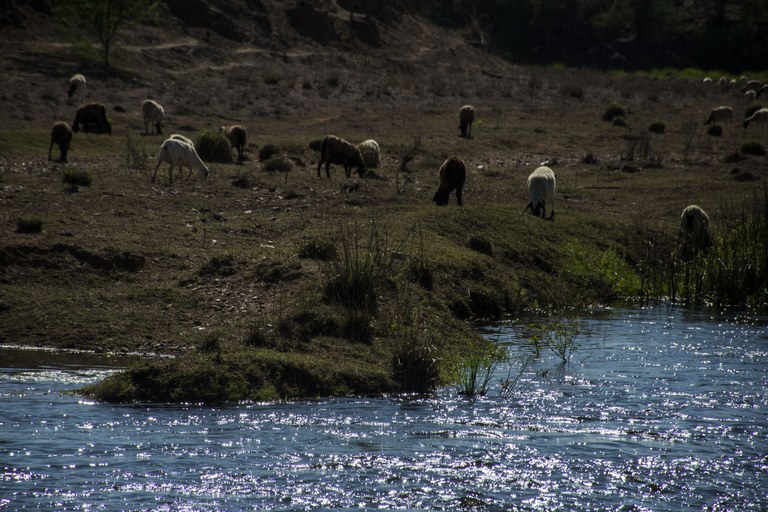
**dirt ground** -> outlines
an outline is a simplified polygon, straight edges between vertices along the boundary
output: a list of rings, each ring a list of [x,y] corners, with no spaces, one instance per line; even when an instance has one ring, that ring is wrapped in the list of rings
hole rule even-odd
[[[502,267],[516,277],[514,307],[547,305],[574,297],[574,289],[559,300],[557,262],[541,263],[567,238],[579,233],[587,247],[613,247],[624,255],[631,232],[646,224],[674,236],[682,207],[695,202],[709,210],[716,231],[719,213],[764,188],[768,174],[764,156],[737,155],[744,141],[768,142],[765,129],[740,127],[744,111],[752,105],[737,91],[702,85],[700,79],[515,65],[472,46],[460,33],[438,28],[411,14],[361,18],[356,38],[347,33],[349,13],[334,3],[318,23],[295,20],[280,2],[264,1],[247,10],[245,2],[233,2],[230,12],[211,2],[201,17],[210,26],[190,26],[175,17],[155,25],[130,26],[121,31],[110,69],[89,58],[89,49],[46,16],[28,12],[27,28],[0,28],[0,66],[3,72],[0,112],[0,343],[131,351],[178,352],[210,329],[245,329],[253,320],[281,316],[310,300],[320,271],[297,257],[297,248],[309,240],[329,236],[340,226],[373,219],[395,231],[424,223],[437,247],[447,239],[462,244],[475,231],[525,256],[482,262],[482,278],[477,278],[477,263],[462,259],[455,270],[437,254],[435,266],[453,281],[434,293],[452,304],[468,294],[464,281],[476,281],[481,289],[492,289]],[[164,163],[154,184],[149,181],[159,146],[167,133],[190,135],[236,123],[246,125],[249,136],[243,163],[211,164],[211,179],[167,182]],[[356,143],[374,137],[382,147],[382,165],[365,179],[344,179],[342,168],[333,166],[331,179],[315,174],[318,155],[308,144],[331,132]],[[113,135],[75,134],[68,164],[47,160],[50,124],[58,120],[71,121],[80,102],[103,102],[112,121]],[[544,162],[557,172],[556,221],[545,225],[522,212],[528,200],[525,177]],[[469,171],[462,213],[452,204],[441,210],[431,204],[440,163],[452,153],[464,157]],[[146,97],[160,102],[166,111],[163,135],[145,135],[140,107]],[[720,137],[708,135],[704,123],[710,108],[730,104],[736,113]],[[289,173],[268,173],[257,155],[268,144],[277,145],[293,167]],[[458,109],[468,103],[478,110],[470,140],[458,137]],[[94,185],[73,190],[60,182],[65,168],[91,172]],[[67,81],[76,71],[87,75],[85,98],[67,99]],[[601,120],[602,113],[614,102],[627,107],[626,128]],[[18,219],[42,219],[43,233],[18,233]],[[526,251],[542,237],[548,245],[541,255]],[[231,255],[232,272],[209,266]],[[664,122],[664,133],[650,133],[652,122]],[[402,170],[404,156],[416,157]]]

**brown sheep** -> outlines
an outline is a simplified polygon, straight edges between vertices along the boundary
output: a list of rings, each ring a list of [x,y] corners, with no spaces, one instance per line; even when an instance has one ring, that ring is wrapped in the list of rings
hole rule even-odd
[[[245,127],[241,125],[234,125],[230,126],[222,126],[221,131],[227,138],[232,146],[237,150],[238,156],[238,161],[242,161],[244,149],[247,141],[247,131]]]
[[[459,112],[460,122],[459,128],[461,133],[461,137],[467,138],[471,138],[471,126],[475,118],[475,111],[473,106],[469,105],[466,105],[461,108]]]
[[[462,194],[463,186],[466,180],[466,166],[463,160],[458,156],[454,155],[446,159],[439,169],[439,186],[432,200],[439,206],[448,205],[450,193],[455,190],[456,192],[457,205],[462,206]]]
[[[106,111],[106,107],[100,103],[90,103],[82,106],[78,108],[72,127],[73,130],[76,134],[81,128],[83,132],[104,133],[111,135],[111,127],[107,118]]]
[[[67,162],[67,153],[70,148],[69,146],[73,136],[73,132],[68,123],[62,121],[58,121],[53,124],[51,131],[48,160],[51,160],[52,149],[54,144],[58,145],[60,152],[60,162]]]
[[[681,217],[680,232],[682,240],[682,257],[687,260],[692,258],[696,254],[709,248],[712,244],[709,229],[709,218],[705,211],[700,207],[696,205],[689,205],[683,211]]]
[[[352,166],[356,166],[358,174],[362,177],[366,171],[365,163],[362,155],[359,149],[353,144],[341,138],[331,135],[327,135],[322,139],[320,149],[321,155],[317,169],[317,176],[320,177],[321,166],[325,163],[327,177],[330,178],[330,164],[344,165],[347,178],[351,177],[351,172]]]

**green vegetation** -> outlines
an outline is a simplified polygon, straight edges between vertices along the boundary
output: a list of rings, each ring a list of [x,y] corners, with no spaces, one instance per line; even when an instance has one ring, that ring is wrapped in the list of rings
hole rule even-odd
[[[63,173],[62,178],[63,183],[70,185],[77,186],[91,186],[92,182],[92,178],[91,174],[87,171],[70,168],[66,168]]]
[[[601,117],[603,121],[614,122],[616,118],[620,118],[625,119],[627,115],[627,110],[623,105],[617,104],[610,104],[605,110]]]
[[[199,135],[195,143],[195,147],[200,158],[207,162],[232,163],[233,159],[229,141],[225,135],[219,131],[203,130]]]
[[[84,35],[96,37],[101,45],[101,57],[104,64],[110,66],[113,49],[117,41],[119,31],[126,25],[146,20],[160,12],[166,7],[164,2],[152,0],[52,0],[53,8],[56,15],[68,21],[83,31]],[[87,40],[80,40],[75,43],[79,49],[78,54],[87,55],[94,51]]]
[[[433,20],[446,26],[465,29],[468,39],[483,47],[497,51],[517,62],[545,64],[553,62],[570,67],[578,67],[586,65],[615,66],[618,60],[624,66],[639,69],[657,69],[666,74],[665,66],[677,66],[674,77],[698,77],[698,68],[729,70],[733,72],[754,68],[756,62],[764,61],[768,38],[764,28],[768,20],[768,12],[763,1],[745,1],[731,0],[681,3],[664,0],[603,0],[599,1],[497,0],[479,2],[474,0],[430,0],[427,9]]]
[[[534,350],[537,358],[540,354],[542,349],[548,349],[553,353],[558,356],[563,363],[568,363],[572,355],[578,348],[577,337],[583,333],[578,319],[563,319],[561,314],[556,317],[551,317],[542,323],[527,326],[528,336],[529,343]]]

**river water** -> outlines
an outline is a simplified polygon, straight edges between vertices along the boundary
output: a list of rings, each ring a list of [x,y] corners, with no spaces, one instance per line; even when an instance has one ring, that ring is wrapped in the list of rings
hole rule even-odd
[[[499,382],[518,373],[517,366],[499,368],[486,397],[468,398],[449,387],[432,396],[321,400],[293,403],[236,405],[229,407],[171,406],[113,406],[65,393],[115,371],[110,361],[15,350],[0,350],[0,510],[110,511],[361,510],[623,510],[627,511],[768,510],[768,316],[721,316],[663,307],[606,310],[583,314],[576,350],[567,365],[546,352],[528,365],[514,388],[503,393]],[[489,333],[521,360],[528,352],[520,324],[512,322]]]

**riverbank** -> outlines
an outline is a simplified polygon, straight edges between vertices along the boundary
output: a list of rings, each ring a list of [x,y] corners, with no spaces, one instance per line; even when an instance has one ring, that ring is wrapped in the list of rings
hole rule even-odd
[[[638,268],[653,243],[655,255],[675,250],[680,212],[689,203],[701,204],[710,214],[715,237],[730,205],[753,197],[766,183],[765,158],[739,152],[756,134],[732,123],[718,136],[709,135],[702,123],[711,107],[732,102],[737,113],[747,107],[739,95],[681,78],[663,79],[577,70],[518,67],[468,46],[460,37],[409,17],[411,35],[396,49],[353,52],[306,43],[279,54],[193,32],[165,34],[150,27],[137,27],[115,73],[93,66],[88,100],[106,103],[113,127],[112,136],[76,133],[67,165],[46,160],[51,122],[72,119],[76,104],[66,98],[64,73],[44,66],[52,59],[76,60],[69,46],[35,37],[2,58],[10,86],[1,105],[9,121],[0,132],[0,315],[3,343],[116,352],[141,352],[179,356],[143,366],[110,381],[100,395],[107,399],[177,400],[264,399],[428,389],[449,380],[456,362],[483,345],[472,323],[541,308],[573,308],[643,294]],[[210,179],[166,182],[167,168],[163,163],[154,184],[150,180],[163,135],[144,135],[139,104],[148,96],[166,105],[165,135],[175,132],[194,137],[235,121],[248,125],[249,139],[243,163],[210,163]],[[375,138],[382,148],[382,165],[363,178],[346,179],[340,166],[317,177],[318,153],[309,145],[329,132],[354,141]],[[526,214],[526,176],[544,162],[557,173],[554,222]],[[469,166],[463,207],[433,205],[439,164],[451,154],[459,154]],[[458,108],[469,102],[478,109],[472,139],[458,138]],[[600,119],[612,103],[627,109],[623,125]],[[278,147],[281,166],[258,160],[267,145]],[[352,290],[339,287],[338,275],[359,275]],[[196,56],[183,67],[173,65],[187,51]],[[665,125],[661,133],[648,131],[653,122]],[[87,176],[90,184],[72,182],[76,175]]]

